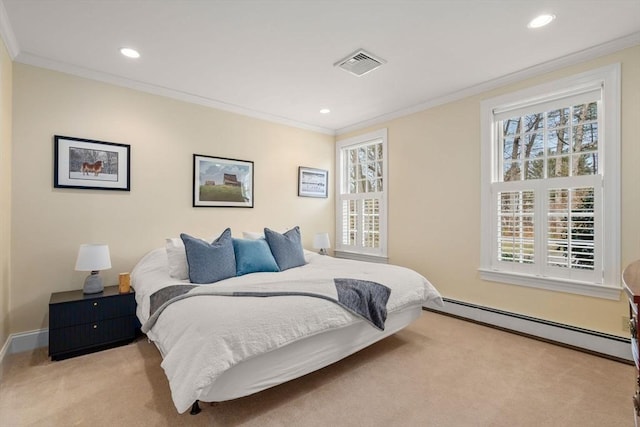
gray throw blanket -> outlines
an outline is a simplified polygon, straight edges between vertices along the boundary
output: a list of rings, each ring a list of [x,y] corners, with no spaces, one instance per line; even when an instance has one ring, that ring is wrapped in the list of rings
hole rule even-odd
[[[377,329],[384,330],[387,314],[386,305],[392,289],[379,283],[355,279],[337,278],[333,280],[337,294],[337,299],[329,295],[314,292],[286,291],[217,291],[214,284],[206,293],[189,293],[195,288],[202,287],[195,285],[172,285],[159,290],[152,294],[150,298],[150,317],[141,328],[144,333],[148,332],[154,325],[158,317],[169,304],[182,299],[199,295],[207,295],[237,297],[266,297],[289,296],[305,296],[324,299],[332,302],[344,308],[350,312],[364,319]]]

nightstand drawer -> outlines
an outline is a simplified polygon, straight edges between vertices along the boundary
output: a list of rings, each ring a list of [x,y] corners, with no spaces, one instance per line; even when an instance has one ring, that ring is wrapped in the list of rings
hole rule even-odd
[[[128,295],[124,295],[120,297],[111,297],[90,299],[62,304],[54,304],[50,305],[50,329],[55,329],[86,324],[119,317],[127,316],[135,312],[135,302],[134,293]]]
[[[131,316],[118,318],[62,328],[54,329],[49,330],[50,340],[49,355],[55,355],[70,351],[81,350],[85,348],[122,341],[135,339],[135,317]]]

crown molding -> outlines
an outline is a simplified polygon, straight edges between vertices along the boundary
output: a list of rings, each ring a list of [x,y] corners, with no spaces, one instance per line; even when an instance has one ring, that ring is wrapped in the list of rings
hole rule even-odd
[[[114,75],[47,59],[27,52],[21,52],[7,14],[3,1],[0,0],[0,35],[6,46],[12,60],[18,62],[102,82],[157,95],[242,115],[275,123],[334,136],[336,132],[332,129],[324,128],[261,112],[189,93],[175,90],[160,86],[124,78]]]
[[[273,115],[193,94],[125,78],[111,74],[68,64],[24,52],[20,52],[14,59],[17,62],[76,76],[152,94],[221,110],[275,123],[334,136],[336,132],[332,129],[324,128]]]
[[[348,126],[334,131],[337,136],[349,133],[425,110],[472,96],[513,83],[521,81],[532,77],[603,56],[640,44],[640,32],[636,32],[626,36],[552,60],[473,86],[439,97],[435,98],[409,108],[399,110]]]
[[[19,47],[16,39],[5,8],[3,0],[0,0],[0,35],[6,46],[8,52],[12,60],[16,58],[19,52]]]
[[[412,114],[478,94],[529,78],[622,50],[640,44],[640,32],[636,32],[620,38],[549,61],[476,85],[432,99],[417,105],[379,116],[338,129],[330,129],[304,123],[193,94],[116,76],[111,74],[75,66],[45,58],[25,52],[21,52],[9,21],[3,1],[0,0],[0,35],[4,41],[9,54],[14,61],[123,87],[242,115],[275,123],[334,136],[338,136]]]

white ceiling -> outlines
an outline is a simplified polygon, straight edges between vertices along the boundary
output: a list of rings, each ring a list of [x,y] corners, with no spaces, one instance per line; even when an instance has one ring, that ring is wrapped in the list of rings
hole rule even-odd
[[[395,116],[535,72],[584,59],[589,55],[610,51],[640,43],[640,0],[557,0],[553,1],[499,0],[397,0],[393,1],[319,0],[235,0],[0,0],[0,30],[13,60],[70,73],[328,133],[340,133],[380,119]],[[360,47],[386,60],[387,64],[359,78],[332,65]],[[532,30],[526,27],[529,20],[543,12],[556,14],[557,19],[544,29]],[[136,60],[125,58],[118,51],[123,46],[137,48],[142,56]],[[331,108],[331,114],[321,115],[320,108]]]

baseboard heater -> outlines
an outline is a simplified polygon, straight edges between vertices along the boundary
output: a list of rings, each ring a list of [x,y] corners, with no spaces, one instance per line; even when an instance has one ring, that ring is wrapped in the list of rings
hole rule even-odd
[[[457,317],[516,333],[606,357],[626,363],[633,363],[633,357],[631,351],[630,339],[550,321],[520,314],[464,302],[443,297],[445,303],[443,308],[432,305],[423,307],[427,310]]]

